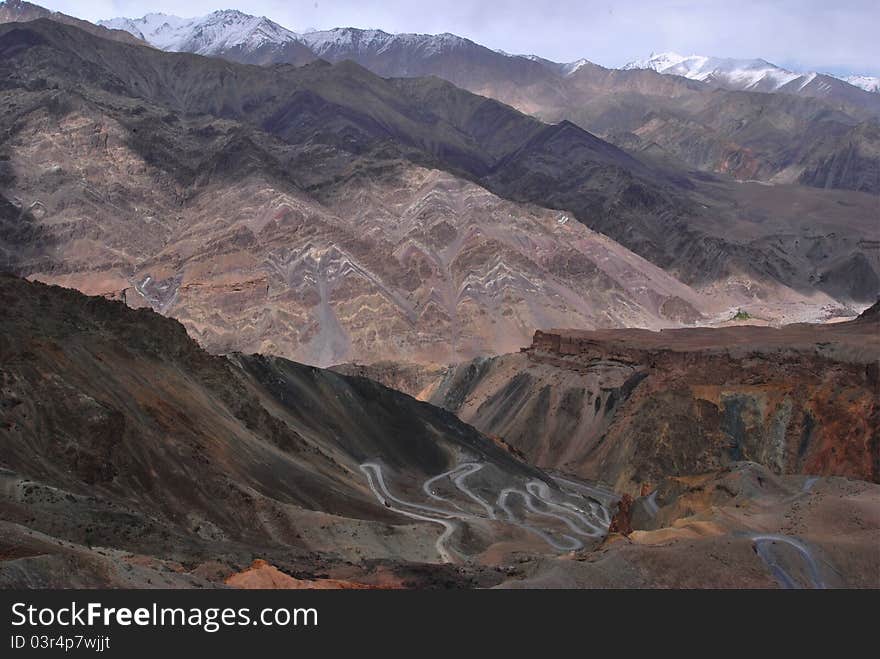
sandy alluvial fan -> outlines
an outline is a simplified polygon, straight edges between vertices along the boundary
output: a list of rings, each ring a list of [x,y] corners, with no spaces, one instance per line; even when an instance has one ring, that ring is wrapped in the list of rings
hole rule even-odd
[[[0,538],[0,583],[3,587],[192,586],[323,588],[416,587],[880,587],[880,412],[878,406],[880,251],[878,196],[880,99],[867,82],[788,72],[766,62],[664,54],[619,69],[506,55],[453,35],[399,35],[349,28],[303,34],[231,9],[190,20],[158,14],[90,23],[16,0],[0,3],[0,223]]]

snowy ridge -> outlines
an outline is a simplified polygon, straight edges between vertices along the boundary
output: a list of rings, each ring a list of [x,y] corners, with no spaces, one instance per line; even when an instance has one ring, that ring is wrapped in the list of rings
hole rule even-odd
[[[189,52],[205,55],[212,55],[234,47],[251,51],[268,44],[277,45],[299,40],[298,35],[264,17],[251,16],[235,10],[215,11],[205,16],[187,19],[159,13],[148,14],[139,19],[117,18],[98,22],[101,26],[124,30],[163,50],[178,52]]]
[[[517,57],[535,62],[541,64],[559,75],[566,77],[571,75],[586,65],[592,64],[590,61],[582,58],[572,62],[564,63],[558,63],[533,54],[529,55],[520,55],[516,56],[500,51],[495,51],[510,57]]]
[[[307,46],[318,56],[331,56],[336,53],[357,54],[379,54],[399,46],[414,50],[426,56],[469,45],[476,45],[464,38],[448,33],[436,35],[414,34],[392,34],[379,30],[365,30],[353,28],[340,28],[324,31],[310,31],[300,34],[287,29],[264,17],[256,17],[234,10],[225,10],[194,18],[184,18],[158,13],[148,14],[139,19],[117,18],[98,22],[105,27],[124,30],[160,49],[177,52],[191,52],[204,55],[212,55],[236,48],[252,51],[267,45],[282,45],[289,42],[298,42]]]
[[[587,60],[582,58],[573,62],[565,63],[561,64],[560,70],[564,76],[567,76],[573,74],[584,66],[591,63]]]
[[[394,34],[377,29],[339,28],[320,31],[312,30],[296,33],[264,17],[252,16],[236,10],[221,10],[193,19],[152,12],[138,19],[116,18],[97,22],[102,26],[126,31],[160,49],[212,56],[239,50],[249,53],[265,47],[278,48],[294,42],[306,47],[317,56],[333,60],[359,56],[363,57],[398,51],[415,58],[427,58],[460,49],[481,47],[468,39],[449,33],[435,35],[406,33]],[[662,74],[672,74],[730,89],[769,92],[780,90],[800,92],[809,86],[809,92],[817,94],[830,93],[831,81],[825,76],[812,85],[818,73],[795,73],[761,59],[733,59],[664,52],[631,62],[622,69],[649,69]],[[542,64],[558,75],[566,78],[590,63],[585,58],[566,63],[553,62],[534,55],[511,55],[496,50],[503,56],[524,58]],[[833,77],[868,92],[880,93],[880,78],[861,75]]]
[[[698,55],[685,56],[671,52],[650,55],[647,59],[637,60],[625,65],[623,69],[649,69],[665,74],[670,74],[741,90],[759,89],[763,91],[773,91],[803,76],[772,64],[762,59],[737,59],[710,57]]]
[[[378,30],[368,30],[348,27],[322,31],[314,31],[299,35],[300,39],[320,57],[337,53],[341,51],[354,54],[381,54],[399,46],[419,51],[425,55],[431,55],[474,44],[468,40],[453,34],[447,33],[435,35],[403,33],[393,34]]]
[[[711,57],[699,55],[686,56],[673,52],[664,52],[628,63],[622,69],[650,69],[659,73],[677,75],[731,89],[773,92],[790,85],[787,89],[803,90],[821,74],[815,72],[803,73],[792,72],[762,59],[738,59]],[[880,78],[860,75],[852,76],[830,76],[870,92],[880,92]],[[818,82],[817,91],[829,91],[822,86],[829,87],[829,82]]]

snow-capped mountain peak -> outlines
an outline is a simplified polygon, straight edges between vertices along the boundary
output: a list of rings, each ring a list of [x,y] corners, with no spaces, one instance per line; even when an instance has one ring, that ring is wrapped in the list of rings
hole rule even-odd
[[[302,40],[319,56],[331,50],[342,48],[357,50],[380,48],[393,39],[394,35],[380,30],[369,30],[347,27],[313,31],[301,35]]]
[[[380,54],[396,47],[403,47],[427,56],[475,44],[457,35],[446,33],[436,35],[416,34],[392,34],[376,29],[363,29],[348,27],[322,31],[311,30],[298,34],[279,25],[264,17],[251,16],[236,10],[221,10],[198,18],[184,18],[155,13],[146,15],[139,19],[119,18],[100,21],[101,26],[124,30],[160,49],[209,55],[221,54],[232,49],[240,49],[249,52],[268,44],[278,46],[295,41],[309,48],[319,57],[332,58],[336,55]]]
[[[722,58],[699,55],[686,56],[673,52],[664,52],[627,64],[623,69],[649,69],[665,74],[671,74],[735,89],[762,91],[774,91],[802,76],[784,69],[762,59],[744,59]]]
[[[560,63],[549,60],[533,54],[529,55],[511,55],[498,51],[509,57],[517,57],[538,63],[559,75],[566,77],[571,75],[586,65],[592,64],[590,61],[582,58],[575,61],[564,63]]]
[[[219,10],[202,17],[184,18],[158,13],[148,14],[139,19],[117,18],[99,22],[101,26],[125,30],[163,50],[211,55],[232,48],[254,50],[266,44],[282,44],[286,42],[299,40],[298,35],[264,17],[251,16],[236,10]]]
[[[627,70],[634,69],[650,69],[661,73],[670,68],[679,64],[689,58],[674,52],[666,52],[657,54],[652,53],[649,57],[633,61],[625,65],[623,69]]]
[[[800,92],[809,86],[816,86],[815,93],[821,95],[829,86],[829,78],[837,78],[849,84],[870,92],[880,92],[880,78],[860,75],[848,76],[824,76],[816,72],[796,73],[775,65],[763,59],[742,59],[724,58],[695,55],[686,56],[673,52],[652,53],[649,57],[631,62],[622,68],[627,69],[650,69],[659,73],[677,75],[730,89],[771,92],[779,90]]]
[[[119,18],[99,21],[98,24],[107,28],[124,30],[145,41],[157,45],[152,39],[159,35],[171,33],[186,21],[180,18],[159,13],[150,13],[139,19]]]

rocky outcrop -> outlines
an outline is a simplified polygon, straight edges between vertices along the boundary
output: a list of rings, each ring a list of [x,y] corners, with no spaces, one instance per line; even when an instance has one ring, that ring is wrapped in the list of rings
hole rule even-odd
[[[628,536],[633,532],[632,519],[632,515],[633,497],[625,492],[618,503],[618,510],[612,518],[608,533],[618,533],[624,536]]]
[[[396,587],[390,584],[382,586],[371,585],[337,579],[320,578],[316,579],[300,579],[284,573],[262,559],[256,559],[250,567],[243,571],[231,575],[224,580],[225,584],[234,588],[253,590],[298,590],[302,589],[335,590],[368,589],[384,587],[391,588]]]
[[[535,463],[614,483],[617,488],[638,496],[644,483],[656,483],[668,476],[709,472],[742,460],[759,463],[779,474],[837,475],[880,483],[877,364],[880,342],[875,306],[856,321],[824,325],[793,325],[782,328],[738,327],[662,331],[620,330],[594,332],[536,331],[532,345],[522,352],[455,368],[427,392],[427,399],[451,410],[485,432],[501,436]]]

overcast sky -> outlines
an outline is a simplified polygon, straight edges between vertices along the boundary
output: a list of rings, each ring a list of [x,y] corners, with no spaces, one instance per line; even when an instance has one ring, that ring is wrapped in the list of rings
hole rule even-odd
[[[570,61],[583,57],[606,66],[619,66],[650,53],[671,50],[683,53],[749,58],[758,56],[790,69],[880,75],[880,0],[619,0],[615,2],[587,0],[301,0],[125,0],[33,0],[38,4],[89,20],[120,16],[137,17],[152,11],[195,17],[217,9],[236,8],[251,14],[264,15],[294,31],[347,26],[382,29],[390,32],[455,33],[490,47],[518,54],[537,54],[556,61]]]

